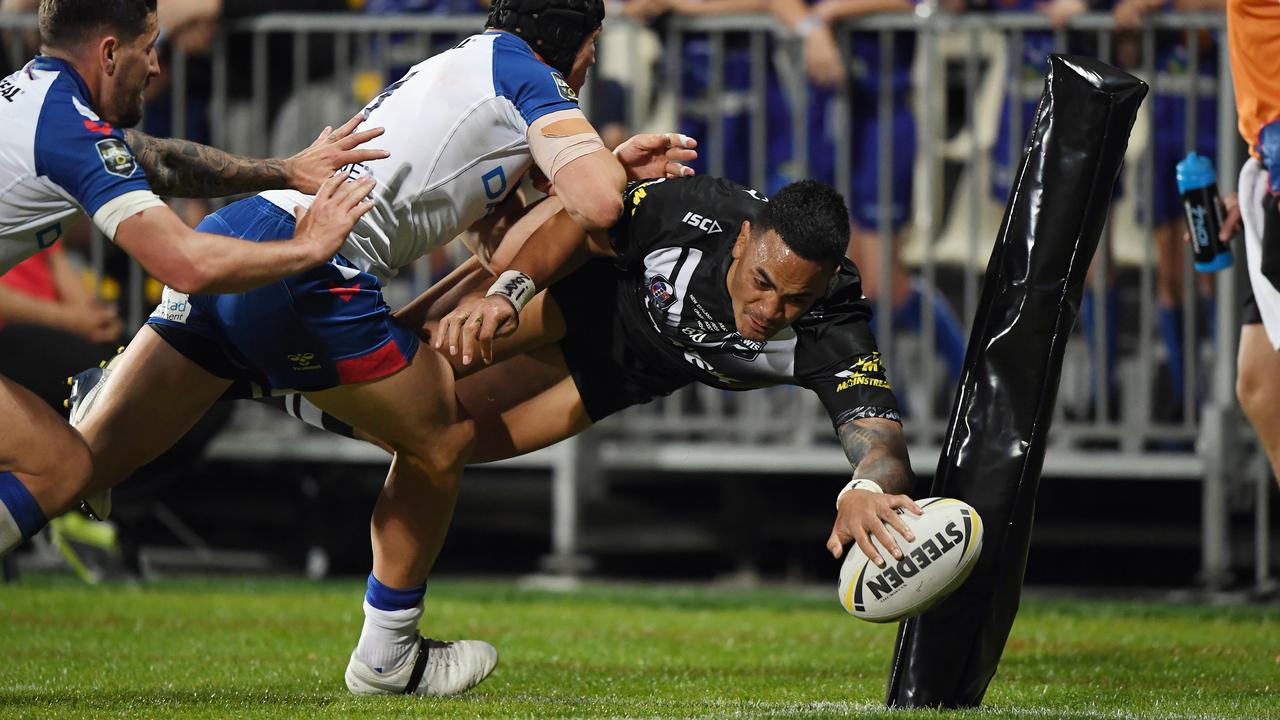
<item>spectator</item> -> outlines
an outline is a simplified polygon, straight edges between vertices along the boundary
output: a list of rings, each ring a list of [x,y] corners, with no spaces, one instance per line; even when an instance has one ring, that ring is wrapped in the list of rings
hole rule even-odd
[[[114,307],[98,301],[89,290],[61,247],[55,245],[17,266],[0,278],[0,373],[31,390],[59,411],[67,395],[65,377],[98,364],[122,338],[122,325]]]
[[[909,276],[899,257],[903,229],[909,220],[917,131],[910,105],[910,73],[915,51],[915,33],[894,33],[892,65],[881,68],[880,34],[853,31],[848,39],[852,56],[847,63],[841,55],[833,29],[840,21],[886,13],[912,13],[916,3],[908,0],[777,0],[770,6],[781,21],[802,35],[806,70],[815,88],[809,94],[809,169],[812,177],[837,186],[837,138],[844,120],[835,116],[836,88],[847,82],[849,94],[850,200],[853,231],[850,249],[862,275],[864,293],[871,298],[892,290],[893,326],[917,333],[923,328],[925,293],[922,278]],[[879,109],[881,85],[890,83],[892,148],[886,161],[891,165],[889,224],[893,233],[891,279],[881,279],[882,255],[879,165],[882,159],[882,126]],[[952,380],[958,380],[967,344],[963,325],[941,291],[933,293],[934,343]]]
[[[1170,402],[1156,405],[1158,419],[1181,420],[1186,382],[1184,347],[1183,282],[1186,259],[1182,238],[1185,230],[1180,198],[1176,188],[1175,167],[1188,151],[1194,151],[1213,160],[1217,153],[1217,101],[1218,47],[1214,37],[1207,32],[1199,35],[1198,76],[1193,79],[1189,74],[1191,48],[1187,34],[1181,31],[1159,31],[1156,36],[1154,113],[1159,120],[1155,125],[1152,205],[1150,209],[1157,260],[1157,325],[1167,354],[1168,384],[1154,395],[1158,398],[1167,398]],[[1144,15],[1168,9],[1168,3],[1149,0],[1120,0],[1113,11],[1118,31],[1139,29]],[[1193,148],[1185,146],[1188,121],[1186,97],[1195,92],[1195,135]],[[1185,1],[1173,4],[1172,10],[1176,12],[1199,8],[1202,3]],[[1206,298],[1206,318],[1214,317],[1212,298]],[[1201,290],[1208,294],[1210,277],[1203,274]]]

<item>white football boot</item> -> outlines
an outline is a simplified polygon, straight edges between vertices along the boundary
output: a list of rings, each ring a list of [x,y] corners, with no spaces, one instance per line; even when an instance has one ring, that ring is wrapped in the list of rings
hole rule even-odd
[[[499,658],[496,649],[487,642],[472,640],[444,642],[422,637],[417,647],[408,660],[399,667],[387,672],[378,672],[363,661],[353,652],[345,673],[346,684],[351,693],[358,695],[411,694],[440,697],[456,695],[466,691],[483,681],[496,667]]]
[[[98,367],[83,371],[68,379],[71,390],[69,398],[64,404],[70,409],[70,423],[74,428],[81,424],[93,405],[100,391],[104,387],[113,367],[122,356],[124,348],[120,347],[112,358]],[[101,521],[107,520],[112,509],[110,488],[101,493],[81,500],[81,509],[92,518]]]

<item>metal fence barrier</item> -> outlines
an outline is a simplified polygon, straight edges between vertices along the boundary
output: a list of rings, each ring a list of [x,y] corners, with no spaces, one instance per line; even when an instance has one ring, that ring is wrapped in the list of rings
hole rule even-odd
[[[1039,98],[1044,50],[1083,51],[1128,68],[1153,86],[1134,138],[1108,230],[1110,252],[1099,252],[1091,278],[1089,333],[1069,346],[1046,474],[1202,481],[1202,578],[1212,588],[1230,581],[1230,512],[1252,505],[1256,511],[1255,565],[1259,587],[1270,583],[1267,502],[1271,482],[1236,406],[1234,388],[1241,262],[1204,288],[1183,257],[1174,309],[1181,310],[1182,388],[1170,387],[1161,370],[1169,361],[1157,335],[1157,257],[1153,211],[1160,193],[1172,193],[1172,177],[1156,177],[1155,168],[1168,164],[1168,122],[1154,107],[1182,116],[1180,155],[1205,140],[1205,125],[1214,125],[1219,188],[1231,191],[1244,156],[1238,139],[1222,16],[1194,13],[1153,16],[1137,34],[1115,34],[1110,15],[1087,14],[1056,31],[1037,13],[946,14],[871,17],[836,28],[850,80],[825,95],[806,78],[801,43],[764,15],[668,19],[660,33],[622,19],[607,22],[598,64],[583,95],[584,110],[597,117],[593,100],[610,81],[626,92],[620,122],[631,130],[699,128],[704,170],[765,189],[810,175],[815,157],[850,203],[874,207],[873,225],[859,241],[878,250],[863,274],[883,278],[876,298],[877,336],[907,410],[906,426],[916,470],[930,472],[949,412],[953,385],[936,339],[950,304],[967,340],[981,276],[1003,208],[996,167],[1016,165],[1027,130],[1022,106]],[[481,29],[485,17],[269,14],[225,28],[202,59],[172,48],[167,61],[169,135],[192,136],[191,118],[207,114],[210,136],[193,138],[248,155],[287,155],[306,145],[322,125],[341,123],[408,66]],[[562,568],[579,567],[575,560],[579,485],[599,479],[583,467],[843,473],[849,469],[815,396],[794,387],[735,394],[698,386],[610,419],[584,438],[513,464],[547,467],[555,472],[555,548]],[[250,433],[231,431],[210,448],[214,456],[381,461],[380,453],[353,445],[300,441],[301,430],[289,423],[264,421]],[[32,16],[0,14],[0,41],[11,68],[21,67],[34,48]],[[419,261],[387,289],[394,305],[424,289],[441,270],[439,258]],[[149,312],[142,270],[131,263],[125,292],[127,326],[137,328]],[[912,278],[921,310],[911,322],[899,322],[895,298],[902,294],[900,264]],[[873,197],[862,197],[854,166],[869,144],[877,151]],[[100,274],[108,251],[99,236],[87,245],[87,264]],[[911,145],[910,192],[900,193],[894,175]],[[895,227],[894,214],[909,206],[906,221]],[[1196,323],[1202,305],[1212,309],[1206,323]],[[1179,41],[1186,52],[1162,63]],[[1178,404],[1157,402],[1180,394]]]

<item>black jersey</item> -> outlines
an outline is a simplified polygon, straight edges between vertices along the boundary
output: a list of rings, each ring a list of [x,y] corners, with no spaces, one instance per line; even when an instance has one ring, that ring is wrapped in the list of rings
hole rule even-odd
[[[662,380],[665,392],[675,379],[700,382],[728,390],[742,390],[782,384],[798,385],[817,392],[836,425],[857,417],[883,417],[898,420],[897,403],[883,369],[869,323],[871,306],[862,296],[860,278],[854,264],[845,260],[824,295],[790,327],[763,343],[747,339],[737,333],[727,282],[733,244],[744,220],[754,220],[768,200],[756,191],[720,178],[700,177],[636,182],[627,188],[622,216],[610,234],[619,273],[615,298],[564,298],[561,302],[616,302],[616,318],[626,353],[642,358],[651,375]]]

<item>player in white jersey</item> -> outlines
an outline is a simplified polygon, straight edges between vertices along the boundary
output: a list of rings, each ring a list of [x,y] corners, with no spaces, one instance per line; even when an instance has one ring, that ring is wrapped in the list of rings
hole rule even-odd
[[[98,228],[160,280],[192,292],[234,291],[259,286],[327,261],[371,202],[364,200],[371,182],[342,184],[345,174],[320,185],[316,201],[287,242],[264,245],[192,231],[155,194],[209,196],[293,185],[311,190],[343,164],[385,157],[385,152],[351,149],[378,132],[350,135],[354,122],[290,161],[251,161],[191,143],[155,139],[126,129],[141,119],[143,90],[158,70],[154,47],[157,35],[156,0],[42,0],[38,13],[43,54],[0,82],[0,188],[0,273],[56,242],[83,214],[91,217]],[[0,556],[37,533],[50,518],[72,506],[90,475],[90,452],[79,435],[32,394],[0,376]],[[0,288],[0,314],[14,321],[31,308],[11,291]],[[153,184],[143,170],[156,173]]]
[[[316,405],[396,450],[372,523],[372,542],[379,550],[365,599],[366,626],[346,672],[347,687],[359,694],[411,693],[446,696],[467,690],[485,678],[497,664],[496,650],[481,641],[438,643],[418,635],[426,577],[440,549],[457,494],[463,449],[475,427],[457,418],[453,371],[445,358],[420,344],[414,332],[393,319],[381,293],[382,283],[397,270],[476,224],[508,198],[523,175],[534,168],[548,179],[572,218],[589,230],[611,226],[621,208],[624,181],[668,172],[667,136],[649,136],[610,153],[577,106],[577,94],[595,57],[595,45],[604,14],[603,0],[497,0],[485,31],[414,67],[365,107],[365,121],[384,126],[392,158],[355,165],[352,175],[376,180],[376,206],[328,264],[254,291],[228,295],[191,294],[168,288],[159,307],[100,386],[91,413],[77,407],[78,425],[95,455],[94,477],[82,497],[105,491],[171,445],[238,379],[274,392],[301,391]],[[232,204],[204,220],[200,227],[263,242],[287,236],[294,230],[289,208],[312,200],[295,193],[266,193]],[[693,152],[677,149],[674,158],[689,158]]]

